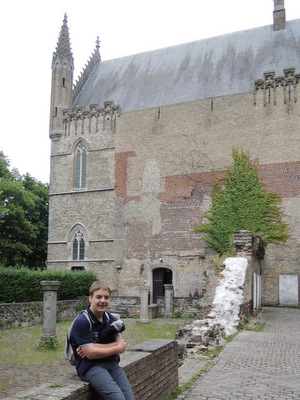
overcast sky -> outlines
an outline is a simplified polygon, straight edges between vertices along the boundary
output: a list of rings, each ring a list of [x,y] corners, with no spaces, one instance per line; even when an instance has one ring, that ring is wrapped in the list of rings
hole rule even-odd
[[[228,33],[260,26],[273,24],[274,0],[86,0],[13,0],[1,1],[0,12],[1,61],[0,65],[1,79],[1,113],[0,148],[9,159],[12,167],[17,168],[21,174],[27,173],[44,183],[49,182],[50,151],[49,124],[51,69],[52,54],[55,50],[64,15],[67,12],[70,37],[75,66],[74,79],[77,78],[94,49],[97,35],[101,42],[100,51],[102,60],[106,60]],[[285,0],[286,18],[290,20],[300,18],[300,0]]]

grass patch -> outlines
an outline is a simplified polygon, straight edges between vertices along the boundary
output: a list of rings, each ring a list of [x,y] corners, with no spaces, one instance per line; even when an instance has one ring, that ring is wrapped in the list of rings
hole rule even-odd
[[[261,323],[257,322],[255,324],[255,328],[254,326],[253,331],[258,332],[263,332],[266,324],[265,322]]]
[[[28,365],[32,364],[39,365],[50,365],[54,360],[64,359],[64,348],[67,331],[72,321],[63,321],[56,324],[57,346],[52,346],[40,347],[39,345],[42,334],[42,325],[37,325],[25,328],[15,328],[7,330],[1,332],[0,339],[0,363]],[[124,319],[126,329],[122,335],[126,341],[129,349],[134,345],[152,339],[167,339],[174,340],[178,327],[183,325],[186,319],[170,319],[160,318],[151,320],[149,324],[145,324],[133,319]]]
[[[0,383],[0,391],[5,391],[9,388],[9,384],[6,382],[1,380]]]
[[[242,329],[246,328],[247,325],[251,322],[252,316],[250,313],[245,320],[245,322],[244,323],[240,323],[239,331],[240,330],[244,330]]]
[[[125,319],[124,321],[126,328],[122,335],[126,341],[129,349],[134,345],[146,341],[150,339],[167,339],[174,340],[178,327],[183,325],[186,321],[183,319],[170,320],[172,319],[159,318],[161,319],[151,319],[149,324],[144,324],[138,321],[133,324],[127,324]]]
[[[213,357],[217,357],[222,350],[223,350],[224,346],[219,346],[215,348],[215,349],[203,351],[202,354],[205,356]]]
[[[238,333],[239,331],[229,336],[225,337],[226,342],[229,343],[233,340]]]
[[[63,326],[58,324],[57,332],[59,341],[58,350],[60,347],[60,351],[50,351],[49,349],[40,347],[39,344],[42,334],[42,326],[38,325],[26,328],[15,328],[4,331],[0,339],[0,348],[1,354],[0,359],[1,363],[20,364],[24,365],[29,364],[47,365],[59,357],[63,357],[63,334],[62,332]]]
[[[260,322],[257,320],[253,319],[253,318],[250,314],[243,325],[242,323],[239,330],[245,330],[259,332],[263,332],[266,324],[265,322]]]

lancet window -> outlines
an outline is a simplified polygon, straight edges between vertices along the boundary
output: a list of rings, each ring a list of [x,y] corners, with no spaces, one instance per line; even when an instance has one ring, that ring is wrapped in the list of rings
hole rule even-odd
[[[74,234],[73,236],[72,245],[72,260],[84,260],[85,258],[85,241],[83,232],[79,229],[77,229]]]
[[[75,185],[76,189],[84,189],[86,184],[86,148],[83,142],[81,142],[77,145],[75,153]]]

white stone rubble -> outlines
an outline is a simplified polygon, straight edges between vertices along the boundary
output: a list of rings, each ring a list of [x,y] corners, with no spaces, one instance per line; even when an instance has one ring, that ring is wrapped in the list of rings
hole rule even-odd
[[[227,258],[223,263],[225,267],[221,274],[224,278],[217,286],[213,302],[213,307],[207,318],[193,321],[178,329],[176,338],[179,345],[184,346],[187,352],[194,352],[200,350],[210,350],[224,344],[224,336],[229,336],[237,332],[240,321],[239,317],[240,307],[244,303],[243,288],[245,280],[248,263],[246,258],[240,257],[238,258]]]
[[[212,318],[224,328],[224,332],[227,337],[237,332],[240,320],[239,318],[240,306],[244,303],[243,291],[248,263],[247,259],[242,257],[237,258],[227,258],[224,262],[225,268],[221,273],[224,278],[217,286],[213,302],[213,308],[208,317]]]

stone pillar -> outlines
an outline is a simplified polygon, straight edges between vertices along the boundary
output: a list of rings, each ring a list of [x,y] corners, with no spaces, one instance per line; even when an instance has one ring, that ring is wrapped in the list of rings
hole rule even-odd
[[[141,307],[140,318],[140,322],[144,323],[148,323],[150,322],[148,304],[148,294],[149,294],[148,290],[144,289],[143,289],[141,293]]]
[[[165,293],[164,297],[165,303],[165,317],[172,317],[173,313],[173,285],[171,284],[166,284],[164,285]]]
[[[57,341],[56,336],[56,319],[57,297],[57,292],[61,282],[55,281],[41,281],[41,285],[43,290],[43,334],[41,338],[40,346],[45,346],[47,342],[49,347],[54,346]]]

